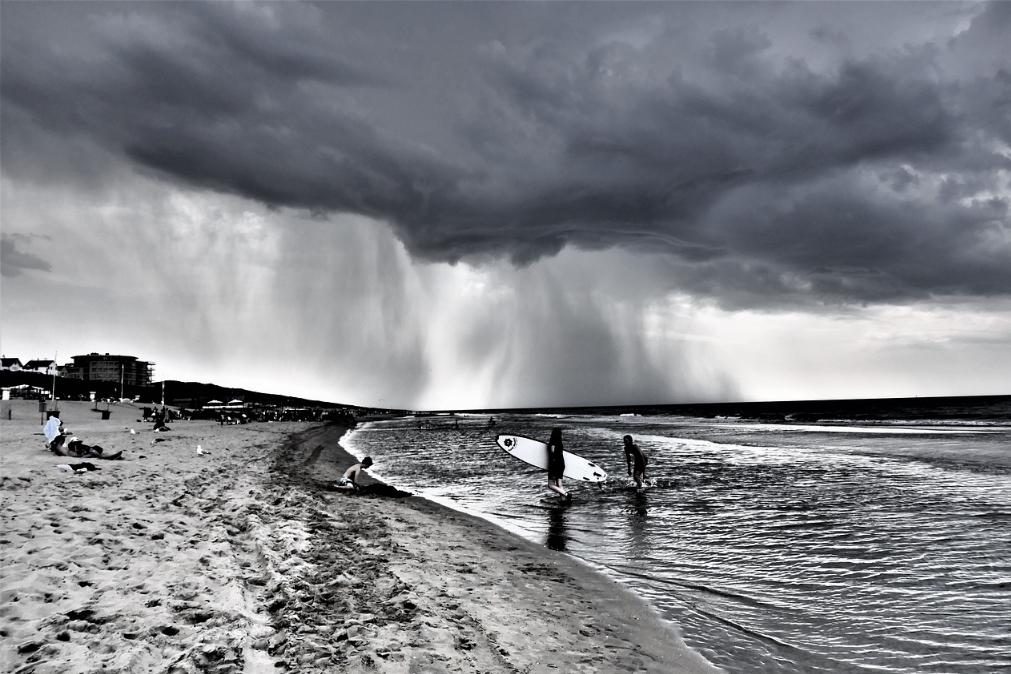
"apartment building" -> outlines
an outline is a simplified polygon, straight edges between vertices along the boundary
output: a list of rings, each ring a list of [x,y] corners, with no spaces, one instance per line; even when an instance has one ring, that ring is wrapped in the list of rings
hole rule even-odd
[[[72,356],[73,364],[65,366],[63,376],[86,381],[94,381],[115,382],[127,386],[147,386],[151,384],[153,372],[153,363],[139,360],[134,356],[91,353],[92,354]]]

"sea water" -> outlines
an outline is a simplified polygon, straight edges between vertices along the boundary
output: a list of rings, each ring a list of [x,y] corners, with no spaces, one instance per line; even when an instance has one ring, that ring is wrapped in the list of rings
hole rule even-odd
[[[489,519],[522,536],[577,557],[630,587],[680,628],[686,642],[728,672],[1011,672],[1011,427],[997,423],[918,422],[865,425],[850,421],[801,425],[677,417],[517,415],[399,418],[362,426],[346,440],[350,451],[375,458],[373,473],[396,486]],[[611,474],[603,487],[566,482],[575,491],[572,505],[564,505],[545,487],[547,474],[511,458],[494,443],[499,432],[546,439],[554,426],[562,428],[565,448],[600,464]],[[638,492],[627,477],[621,437],[630,433],[649,458],[649,488]]]

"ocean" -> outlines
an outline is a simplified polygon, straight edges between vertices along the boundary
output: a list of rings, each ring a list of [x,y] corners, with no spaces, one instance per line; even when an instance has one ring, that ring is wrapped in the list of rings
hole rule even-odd
[[[361,425],[344,444],[356,456],[372,455],[376,463],[370,473],[397,487],[487,519],[551,549],[563,551],[625,584],[678,626],[686,642],[727,672],[841,672],[950,673],[1011,671],[1011,423],[1008,419],[822,420],[816,423],[763,423],[742,419],[675,416],[521,414],[405,417]],[[574,492],[573,504],[565,506],[546,487],[546,474],[510,457],[494,443],[499,432],[546,439],[555,426],[562,428],[565,448],[600,464],[610,475],[603,487],[565,482]],[[630,433],[649,458],[649,488],[638,492],[627,477],[621,437]]]

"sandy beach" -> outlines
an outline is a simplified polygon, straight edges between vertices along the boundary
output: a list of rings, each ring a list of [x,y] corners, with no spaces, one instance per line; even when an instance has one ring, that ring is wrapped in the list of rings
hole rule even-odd
[[[45,450],[36,402],[12,401],[11,418],[0,421],[0,482],[3,502],[0,547],[0,667],[4,672],[270,672],[274,671],[493,672],[685,672],[715,670],[683,645],[675,630],[627,590],[563,554],[520,539],[491,524],[365,479],[366,493],[355,496],[332,490],[331,483],[353,459],[337,444],[345,428],[292,423],[221,426],[209,421],[175,422],[168,432],[154,432],[132,405],[115,405],[105,422],[84,403],[60,403],[65,426],[87,443],[125,454],[122,462],[58,458]],[[56,466],[85,460],[97,465],[98,471],[68,472]]]

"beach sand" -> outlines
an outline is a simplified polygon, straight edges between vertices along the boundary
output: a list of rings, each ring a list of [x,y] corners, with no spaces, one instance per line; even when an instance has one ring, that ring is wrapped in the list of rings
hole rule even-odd
[[[7,672],[357,672],[700,672],[716,670],[683,644],[674,629],[630,592],[567,556],[516,537],[491,524],[365,479],[366,493],[352,496],[332,489],[333,480],[355,460],[337,445],[344,428],[293,423],[222,426],[206,421],[174,422],[169,432],[155,433],[132,405],[114,405],[105,422],[84,403],[60,402],[64,424],[86,443],[125,453],[123,461],[74,460],[45,452],[37,403],[14,400],[0,422],[0,670]],[[63,472],[56,465],[89,461],[101,469],[85,473]]]

